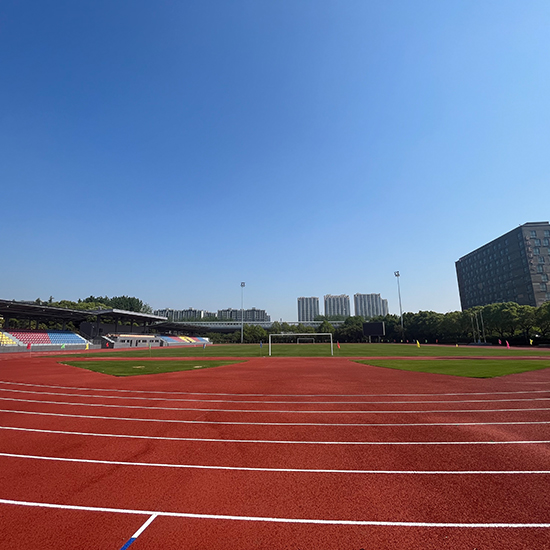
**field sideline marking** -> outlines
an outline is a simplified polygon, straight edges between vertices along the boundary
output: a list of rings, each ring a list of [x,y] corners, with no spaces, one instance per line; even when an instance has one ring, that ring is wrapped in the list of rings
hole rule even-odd
[[[129,393],[154,393],[180,395],[205,395],[228,396],[251,397],[396,397],[415,396],[419,397],[438,396],[487,395],[496,395],[544,393],[550,393],[550,390],[501,391],[489,392],[436,393],[431,393],[425,394],[421,393],[381,394],[269,394],[225,393],[203,392],[185,392],[153,390],[135,390],[79,387],[38,384],[4,381],[0,380],[0,384],[25,386],[28,387],[41,387],[59,389],[79,390],[86,391],[99,391]]]
[[[139,462],[86,459],[79,459],[63,457],[53,457],[7,453],[0,453],[0,457],[29,459],[40,460],[91,464],[133,466],[185,469],[219,470],[288,473],[311,473],[334,474],[366,474],[389,475],[525,475],[529,474],[544,475],[550,475],[550,470],[513,470],[491,471],[476,470],[462,471],[436,470],[432,471],[428,470],[359,470],[325,469],[291,468],[271,468],[249,467],[197,465]]]
[[[390,411],[370,410],[287,410],[261,409],[210,409],[189,407],[185,408],[179,407],[170,407],[123,405],[73,402],[53,401],[24,399],[0,397],[0,401],[5,401],[46,404],[75,406],[98,407],[124,409],[156,410],[179,411],[213,412],[236,413],[257,413],[266,414],[281,413],[304,414],[421,414],[436,413],[503,412],[540,411],[548,411],[550,408],[531,408],[509,409],[462,409],[455,410],[451,409],[409,410],[394,410]]]
[[[172,423],[195,424],[235,425],[282,426],[312,426],[335,427],[396,427],[429,426],[466,426],[489,425],[539,425],[550,424],[550,421],[521,421],[499,422],[446,422],[424,423],[320,423],[308,422],[304,423],[286,422],[248,422],[226,421],[186,420],[176,419],[144,418],[107,416],[81,415],[28,411],[5,409],[0,409],[0,413],[9,413],[30,415],[93,419],[147,422]]]
[[[278,404],[297,404],[301,405],[320,404],[359,404],[363,405],[394,404],[428,404],[435,403],[439,404],[446,403],[451,404],[458,403],[483,403],[516,402],[550,401],[550,397],[538,397],[495,399],[442,400],[396,401],[268,401],[242,400],[194,399],[180,398],[176,399],[157,397],[115,396],[109,395],[78,394],[38,391],[0,388],[0,392],[6,392],[68,397],[133,400],[150,401],[175,402],[224,403]]]
[[[55,509],[140,515],[156,516],[180,518],[211,519],[217,520],[244,521],[279,523],[312,524],[335,525],[412,527],[485,528],[550,528],[550,523],[451,523],[419,522],[379,521],[349,520],[316,519],[244,516],[205,514],[140,510],[69,505],[0,499],[0,504],[4,504]]]
[[[242,443],[265,444],[284,444],[307,445],[347,445],[378,446],[401,446],[414,445],[418,446],[449,445],[498,445],[521,444],[549,444],[550,440],[524,440],[502,441],[451,441],[427,442],[417,441],[409,442],[399,441],[395,442],[391,441],[315,441],[289,440],[271,440],[237,439],[195,438],[156,436],[149,436],[129,434],[111,434],[88,432],[79,432],[55,430],[36,429],[6,426],[0,426],[0,430],[8,430],[41,433],[97,437],[120,438],[174,441],[208,442],[221,443]]]

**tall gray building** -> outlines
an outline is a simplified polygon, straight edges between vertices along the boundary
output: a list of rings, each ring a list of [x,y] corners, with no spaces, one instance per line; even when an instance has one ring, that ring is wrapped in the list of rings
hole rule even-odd
[[[261,310],[254,308],[243,310],[243,320],[245,323],[256,322],[270,322],[270,317],[265,310]],[[241,321],[241,310],[229,308],[228,309],[218,310],[217,315],[218,319],[220,320]]]
[[[324,312],[325,316],[333,316],[337,315],[347,317],[351,315],[349,295],[341,294],[343,295],[324,295]]]
[[[191,320],[200,320],[209,315],[207,311],[201,310],[196,310],[191,308],[184,310],[176,310],[168,308],[163,309],[155,311],[153,314],[167,317],[170,321],[179,322]]]
[[[380,294],[354,294],[354,305],[355,315],[364,317],[366,319],[378,316],[384,316],[388,314],[388,304],[387,300],[381,298]]]
[[[300,297],[297,299],[298,303],[298,322],[314,321],[317,316],[319,316],[319,297]]]
[[[455,263],[462,310],[477,306],[509,301],[524,305],[539,306],[550,299],[549,285],[550,259],[550,222],[529,222],[518,227],[462,257]]]

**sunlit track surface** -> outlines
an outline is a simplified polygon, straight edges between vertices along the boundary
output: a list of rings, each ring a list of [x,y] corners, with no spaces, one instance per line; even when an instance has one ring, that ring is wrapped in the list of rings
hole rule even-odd
[[[493,380],[469,380],[365,367],[344,359],[286,360],[253,359],[243,364],[209,370],[121,380],[58,365],[53,358],[42,357],[0,368],[0,534],[9,548],[64,548],[67,544],[54,545],[57,531],[74,540],[95,540],[101,531],[102,547],[119,548],[136,533],[132,548],[228,548],[260,547],[279,548],[493,548],[546,548],[550,546],[550,499],[545,493],[550,477],[550,373],[543,371]],[[29,530],[21,527],[31,522],[40,528]]]

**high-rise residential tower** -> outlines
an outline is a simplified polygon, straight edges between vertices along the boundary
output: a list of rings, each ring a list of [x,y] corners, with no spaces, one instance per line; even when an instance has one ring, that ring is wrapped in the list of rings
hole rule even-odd
[[[341,316],[348,317],[351,315],[350,306],[350,302],[349,295],[341,294],[343,295],[324,295],[324,316]]]
[[[302,322],[313,321],[319,316],[319,297],[300,297],[297,299],[298,305],[298,322]]]
[[[380,294],[358,294],[360,293],[354,295],[354,307],[355,315],[364,317],[365,319],[380,316],[384,316],[388,314],[388,305],[387,300],[381,299]]]
[[[462,310],[493,303],[510,301],[523,305],[539,306],[550,299],[549,285],[550,261],[550,224],[546,222],[529,222],[518,227],[462,257],[456,263],[456,269]]]

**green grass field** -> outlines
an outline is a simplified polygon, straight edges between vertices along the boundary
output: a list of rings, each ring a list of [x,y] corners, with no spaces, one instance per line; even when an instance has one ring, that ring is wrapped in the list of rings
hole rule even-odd
[[[340,349],[334,344],[334,357],[365,358],[357,362],[370,365],[394,369],[479,378],[488,378],[546,368],[550,368],[550,349],[532,347],[514,348],[479,346],[444,346],[404,344],[341,344]],[[208,368],[237,363],[239,358],[267,357],[268,345],[242,345],[215,345],[205,347],[169,347],[165,348],[93,352],[58,356],[64,358],[62,363],[116,376],[127,376],[191,370],[198,368]],[[330,357],[330,344],[273,344],[272,357]],[[105,358],[132,358],[136,361],[122,360],[105,360]],[[233,357],[238,360],[212,360],[212,358]],[[82,358],[96,358],[96,361],[77,361]],[[543,357],[549,360],[537,359],[529,360],[528,357]],[[169,358],[174,360],[155,361],[155,358]],[[194,358],[190,361],[178,361],[178,358]]]
[[[496,359],[447,359],[441,360],[437,359],[421,360],[365,360],[356,362],[374,366],[402,370],[477,378],[489,378],[543,369],[550,368],[550,357],[548,361],[535,359],[531,360],[513,359],[500,360]]]
[[[482,346],[445,346],[423,345],[419,348],[413,344],[341,344],[339,350],[335,342],[334,347],[334,356],[343,357],[474,357],[479,356],[488,357],[541,356],[550,357],[550,349],[534,347],[513,348]],[[136,350],[123,349],[119,351],[101,352],[100,357],[198,357],[202,358],[215,357],[259,357],[268,355],[268,345],[264,343],[262,348],[257,344],[231,345],[212,345],[205,348],[199,347],[172,347],[152,349],[144,348]],[[275,343],[272,348],[272,357],[325,357],[330,356],[330,344],[289,344]],[[72,357],[98,357],[97,352],[70,355]]]
[[[114,360],[90,361],[63,361],[62,364],[90,370],[96,372],[113,376],[130,376],[156,374],[210,368],[238,363],[242,361],[232,361],[222,360],[214,361],[210,360],[184,361],[157,361],[149,359],[145,361],[141,360],[128,360],[118,361]]]

